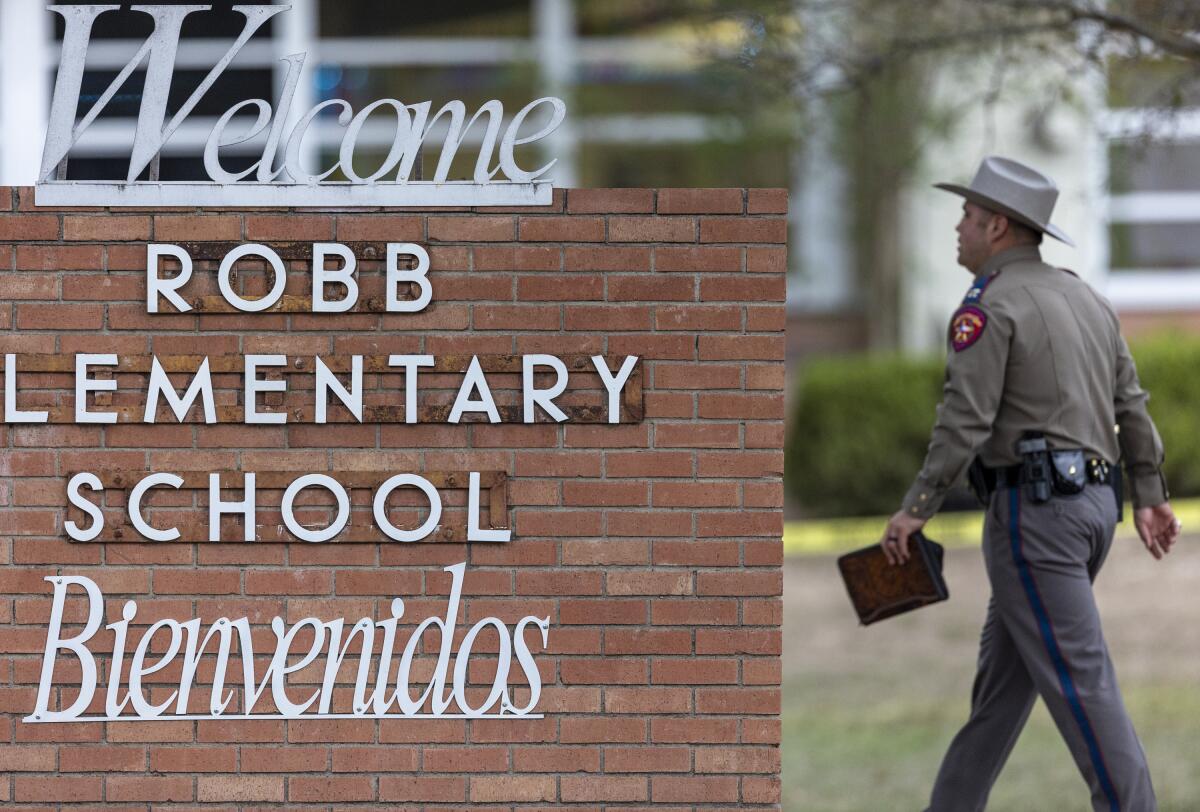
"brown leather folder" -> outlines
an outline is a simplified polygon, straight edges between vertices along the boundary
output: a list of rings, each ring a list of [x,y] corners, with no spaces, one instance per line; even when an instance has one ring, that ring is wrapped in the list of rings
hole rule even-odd
[[[943,549],[941,545],[926,538],[919,531],[911,536],[909,544],[910,558],[901,565],[893,565],[888,562],[881,545],[877,544],[840,556],[837,563],[852,602],[863,626],[892,616],[947,599],[949,595],[942,573]]]

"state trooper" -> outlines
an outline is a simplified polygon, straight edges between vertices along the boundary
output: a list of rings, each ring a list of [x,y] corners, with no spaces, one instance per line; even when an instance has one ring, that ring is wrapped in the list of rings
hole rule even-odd
[[[1071,272],[1043,263],[1038,249],[1044,233],[1073,246],[1069,238],[1048,221],[1059,192],[1051,179],[1010,158],[984,159],[970,185],[936,184],[966,199],[958,231],[958,261],[976,278],[951,321],[943,395],[924,464],[880,541],[893,565],[909,558],[909,537],[937,511],[948,489],[968,471],[974,488],[987,502],[982,548],[992,592],[983,629],[969,719],[950,744],[933,787],[930,812],[965,812],[984,809],[991,788],[1023,728],[1036,697],[1041,696],[1088,785],[1095,811],[1144,812],[1157,808],[1146,758],[1123,703],[1092,594],[1092,583],[1109,550],[1120,515],[1122,478],[1132,495],[1136,529],[1147,550],[1158,560],[1171,550],[1182,529],[1171,508],[1162,472],[1163,448],[1115,314],[1109,302]]]

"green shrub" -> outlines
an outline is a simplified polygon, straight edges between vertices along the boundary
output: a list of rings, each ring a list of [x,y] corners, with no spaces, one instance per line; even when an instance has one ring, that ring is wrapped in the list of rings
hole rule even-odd
[[[803,367],[787,449],[785,480],[807,515],[860,515],[894,512],[924,457],[941,389],[944,363],[939,359],[893,356],[858,357],[814,360]]]
[[[895,355],[812,360],[800,370],[786,455],[786,484],[806,516],[890,514],[896,509],[923,460],[941,394],[944,360],[940,357],[914,358]],[[1149,409],[1161,434],[1166,451],[1165,472],[1173,497],[1200,496],[1200,426],[1196,417],[1200,399],[1200,337],[1166,334],[1136,343],[1132,348],[1143,387],[1151,393]]]
[[[1150,393],[1149,410],[1162,437],[1166,453],[1164,471],[1173,497],[1200,496],[1200,422],[1197,417],[1200,406],[1200,339],[1182,334],[1168,333],[1135,343],[1132,348],[1142,386]]]

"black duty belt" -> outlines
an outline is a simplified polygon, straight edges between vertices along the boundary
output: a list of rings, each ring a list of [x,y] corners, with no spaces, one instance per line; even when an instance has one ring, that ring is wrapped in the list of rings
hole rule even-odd
[[[1026,467],[1020,463],[1010,466],[993,468],[985,466],[980,466],[984,476],[987,487],[989,493],[1001,487],[1015,487],[1026,483]],[[1117,468],[1102,458],[1094,457],[1085,460],[1085,472],[1088,483],[1112,485],[1117,482]]]

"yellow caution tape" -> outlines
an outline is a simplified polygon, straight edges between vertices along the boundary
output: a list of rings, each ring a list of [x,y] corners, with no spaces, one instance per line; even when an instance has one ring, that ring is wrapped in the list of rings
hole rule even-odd
[[[860,548],[880,541],[887,522],[888,516],[877,516],[793,521],[785,523],[783,541],[785,555],[803,555],[840,553]],[[925,527],[926,535],[949,548],[977,546],[981,541],[983,511],[937,514]],[[1200,498],[1173,501],[1172,506],[1185,531],[1200,529]],[[1126,504],[1125,519],[1117,528],[1117,539],[1136,538],[1132,520],[1132,505]]]

